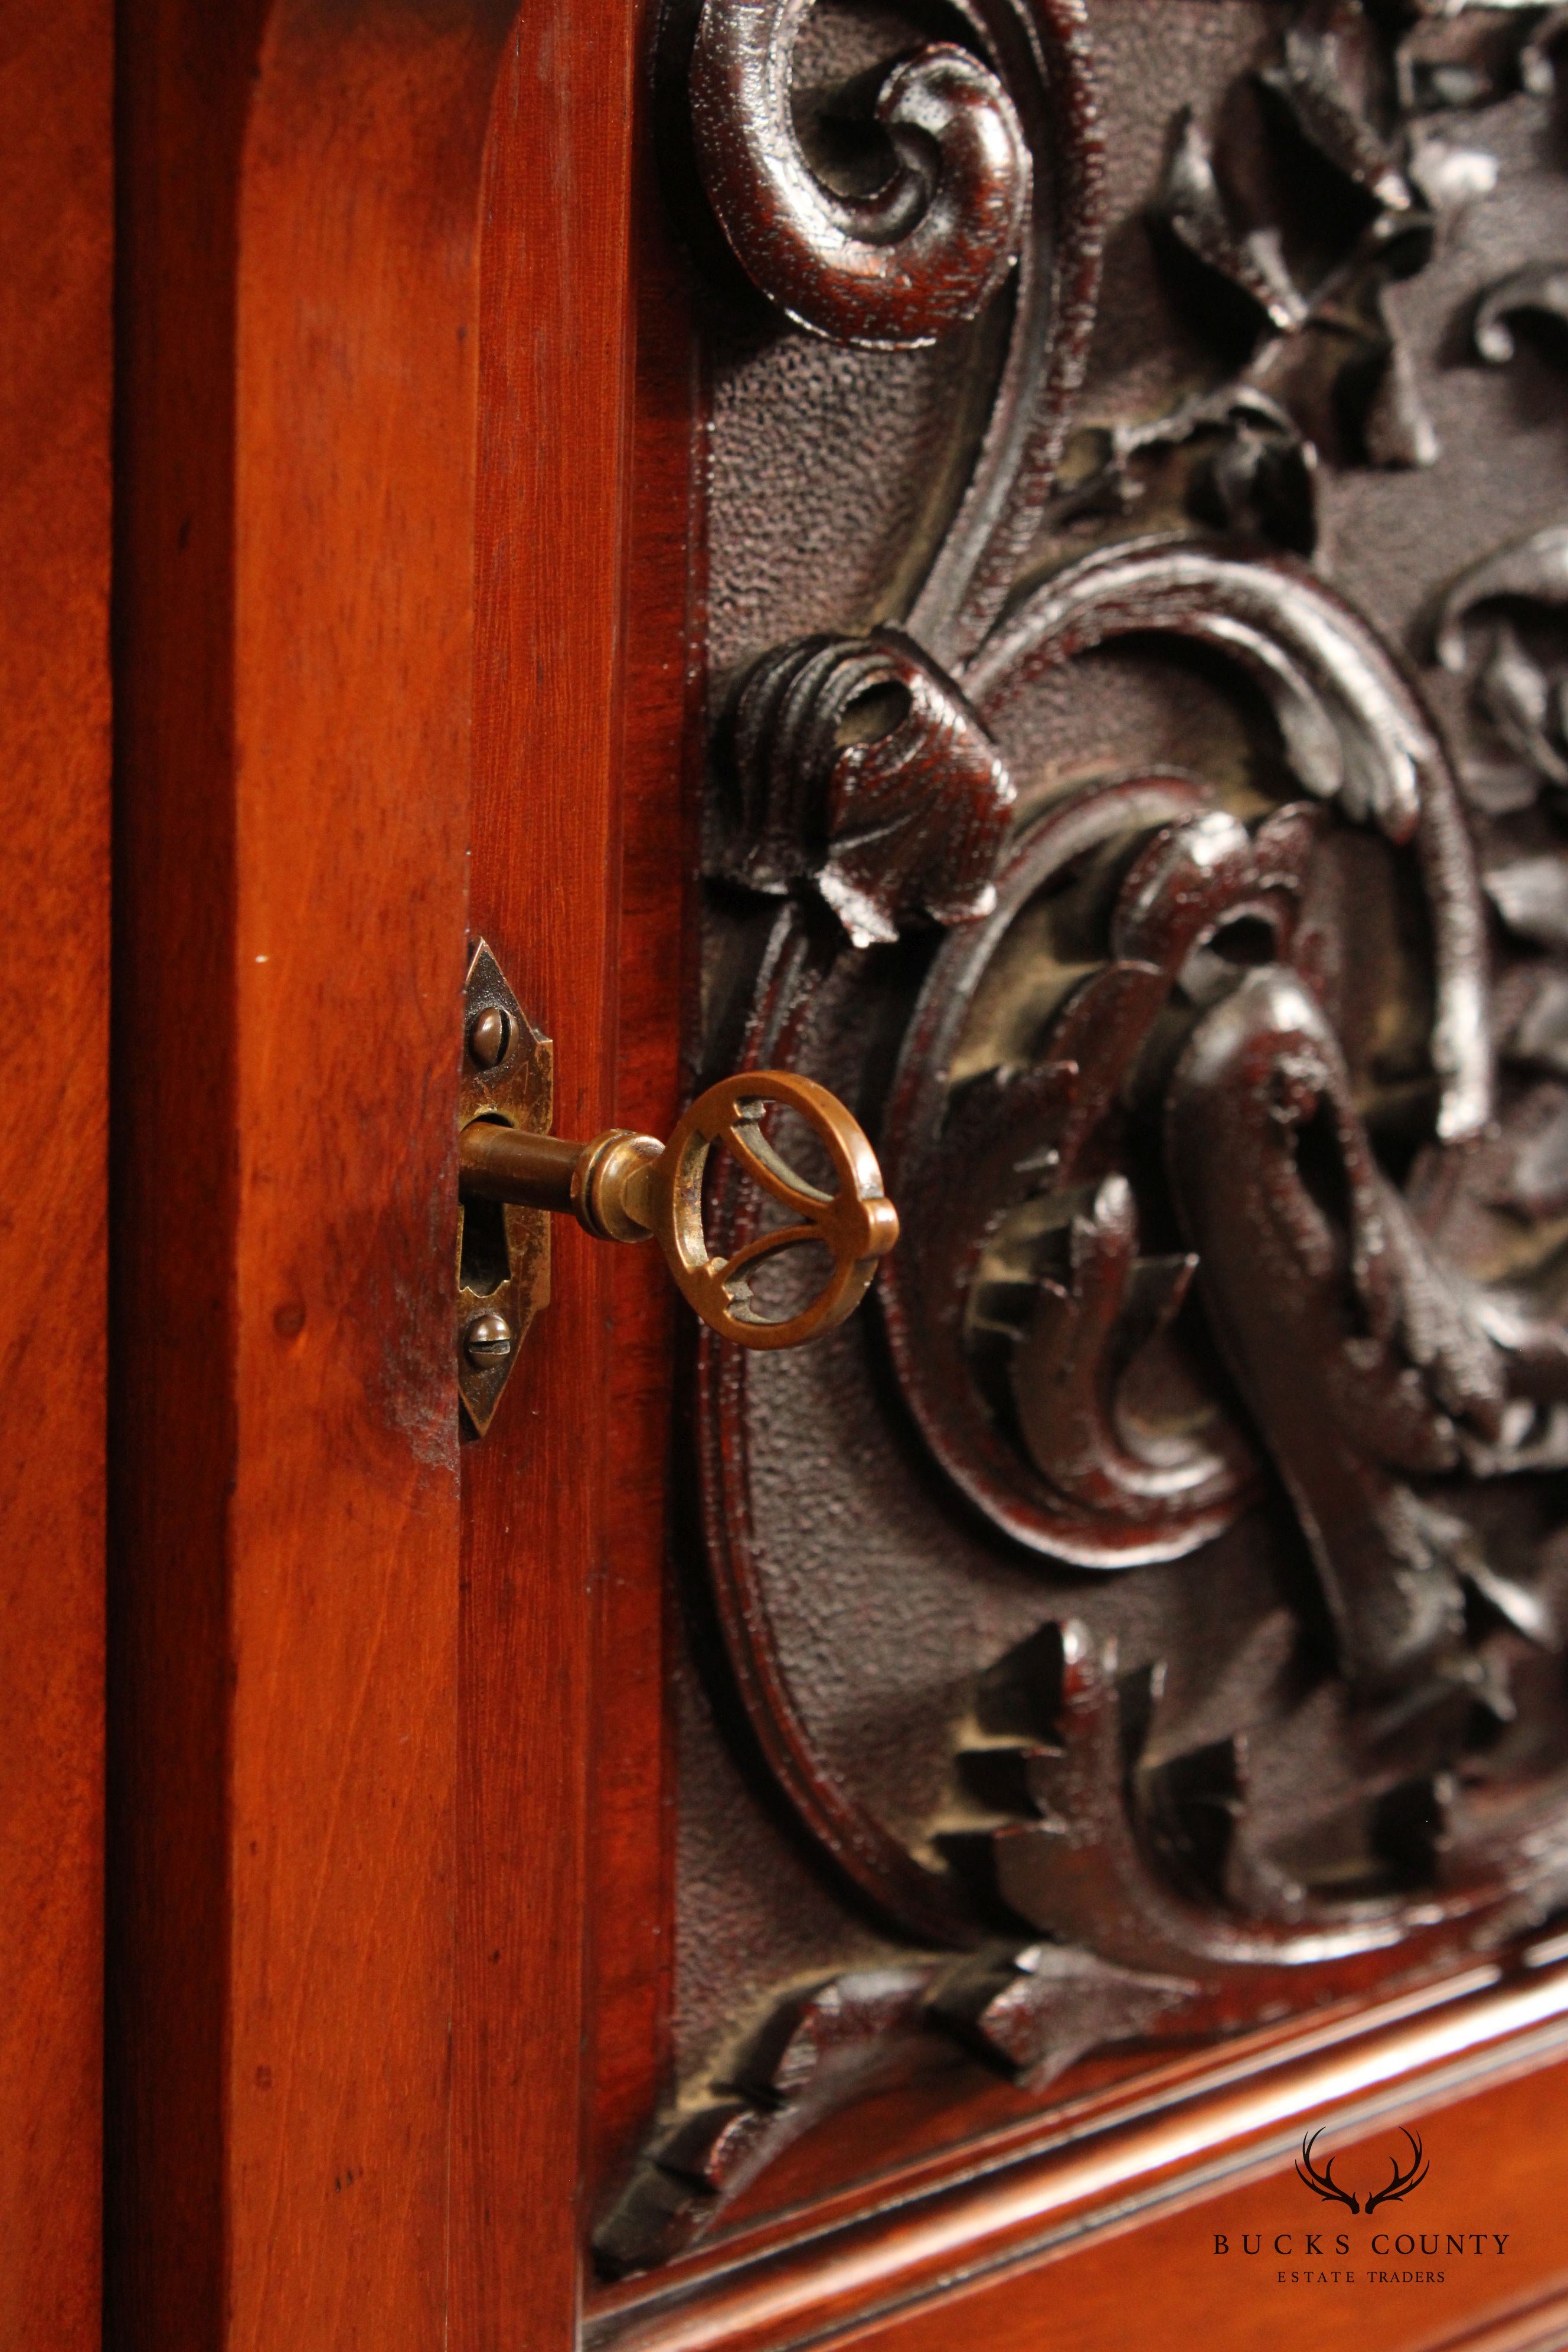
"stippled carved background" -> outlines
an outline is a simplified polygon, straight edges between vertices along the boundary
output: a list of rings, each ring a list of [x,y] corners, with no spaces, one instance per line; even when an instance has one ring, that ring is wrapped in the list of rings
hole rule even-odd
[[[704,1064],[789,1063],[836,1087],[877,1139],[906,1236],[867,1314],[801,1355],[701,1360],[679,1560],[690,1639],[681,1667],[676,2114],[600,2232],[607,2267],[640,2269],[691,2241],[827,2105],[895,2079],[926,2080],[951,2119],[1068,2093],[1086,2052],[1207,2038],[1496,1946],[1568,1900],[1563,1246],[1568,1244],[1568,143],[1555,10],[1205,0],[993,0],[932,11],[708,5],[670,17],[659,52],[667,183],[702,294],[707,520]]]

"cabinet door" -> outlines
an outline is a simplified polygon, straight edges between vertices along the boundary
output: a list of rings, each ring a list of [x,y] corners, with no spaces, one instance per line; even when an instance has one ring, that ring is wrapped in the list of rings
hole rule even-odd
[[[121,582],[121,1833],[112,1885],[111,2340],[136,2347],[753,2347],[1185,2341],[1530,2346],[1568,2340],[1558,2196],[1568,2042],[1568,1721],[1563,1695],[1568,916],[1560,257],[1568,248],[1553,10],[1194,0],[979,0],[884,5],[274,0],[226,15],[164,0],[126,11]],[[742,1344],[805,1311],[823,1274],[810,1249],[762,1253],[789,1196],[816,1234],[847,1168],[788,1110],[729,1121],[700,1204],[738,1336],[699,1325],[659,1258],[476,1187],[472,1124],[667,1136],[700,1088],[761,1070],[834,1095],[867,1135],[902,1228],[860,1311],[799,1349]]]

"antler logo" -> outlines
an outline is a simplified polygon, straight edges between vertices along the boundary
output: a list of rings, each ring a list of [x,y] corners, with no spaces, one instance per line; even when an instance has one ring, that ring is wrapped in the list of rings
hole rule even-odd
[[[1312,2148],[1322,2132],[1321,2127],[1304,2137],[1300,2158],[1296,2167],[1299,2177],[1321,2198],[1346,2205],[1352,2213],[1360,2213],[1360,2201],[1354,2194],[1333,2182],[1331,2175],[1331,2160],[1326,2162],[1321,2174],[1312,2164]]]
[[[1402,2170],[1398,2159],[1393,2159],[1393,2177],[1388,2186],[1366,2199],[1365,2210],[1369,2216],[1381,2204],[1399,2201],[1425,2179],[1427,2168],[1424,2159],[1422,2143],[1416,2135],[1405,2128],[1403,2135],[1410,2145],[1412,2155],[1409,2168]]]
[[[1300,2179],[1321,2198],[1345,2205],[1352,2213],[1361,2213],[1363,2208],[1356,2194],[1333,2181],[1331,2159],[1325,2162],[1321,2171],[1313,2163],[1312,2151],[1323,2127],[1305,2135],[1296,2169]],[[1405,2128],[1404,2134],[1412,2152],[1409,2166],[1403,2168],[1397,2159],[1393,2159],[1393,2176],[1389,2184],[1367,2196],[1363,2210],[1369,2217],[1380,2205],[1400,2201],[1426,2179],[1427,2168],[1421,2142],[1417,2135]]]

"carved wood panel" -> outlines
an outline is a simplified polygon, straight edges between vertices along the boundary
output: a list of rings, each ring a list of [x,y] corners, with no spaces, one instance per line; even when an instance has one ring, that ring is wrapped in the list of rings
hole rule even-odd
[[[904,2084],[883,2157],[1251,2027],[1452,1968],[1547,1922],[1568,1902],[1568,499],[1562,364],[1568,303],[1568,140],[1557,88],[1568,10],[1398,0],[962,0],[931,7],[707,0],[666,15],[655,67],[665,195],[690,256],[703,375],[703,908],[699,1066],[795,1067],[835,1087],[876,1137],[906,1234],[865,1316],[799,1357],[696,1350],[678,1570],[683,1594],[675,2105],[598,2229],[605,2272],[647,2270],[708,2231],[826,2110]],[[751,1237],[740,1191],[713,1201],[718,1247]]]

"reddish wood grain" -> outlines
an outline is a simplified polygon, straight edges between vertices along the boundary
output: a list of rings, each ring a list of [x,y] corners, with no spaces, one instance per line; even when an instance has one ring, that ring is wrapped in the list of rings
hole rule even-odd
[[[458,1496],[449,1293],[467,845],[479,162],[504,5],[289,0],[224,10],[153,0],[129,12],[125,46],[118,1139],[115,2011],[111,2341],[129,2347],[428,2346],[441,2340],[447,2296]]]
[[[1510,2313],[1478,2328],[1466,2326],[1460,2335],[1449,2337],[1432,2350],[1437,2352],[1559,2352],[1568,2338],[1568,2295],[1552,2294],[1529,2302]]]
[[[872,2329],[835,2336],[846,2347],[896,2347],[896,2352],[950,2352],[958,2333],[997,2352],[1104,2352],[1134,2337],[1142,2352],[1187,2352],[1194,2343],[1224,2352],[1267,2345],[1275,2352],[1314,2352],[1329,2341],[1349,2352],[1430,2352],[1482,2340],[1498,2352],[1560,2345],[1568,2251],[1562,2222],[1561,2122],[1568,2067],[1559,2063],[1423,2117],[1428,2176],[1409,2203],[1353,2219],[1302,2189],[1289,2161],[1274,2175],[979,2292]],[[1335,2142],[1335,2178],[1384,2183],[1402,2139],[1386,2128]],[[1372,2252],[1374,2239],[1392,2246],[1403,2231],[1415,2239],[1414,2256]],[[1301,2273],[1354,2271],[1354,2280],[1304,2284]],[[1342,2228],[1352,2252],[1341,2266],[1332,2256],[1334,2234]],[[1304,2249],[1308,2231],[1316,2231],[1330,2258],[1315,2262]],[[1463,2255],[1448,2255],[1449,2232],[1467,2239]]]
[[[74,2352],[98,2341],[100,2137],[105,1239],[109,959],[109,617],[112,216],[112,16],[106,0],[22,0],[7,11],[0,75],[0,152],[5,158],[5,201],[0,215],[0,537],[8,590],[0,642],[0,822],[5,842],[5,923],[0,929],[0,2343]]]
[[[472,922],[493,946],[525,1007],[555,1038],[557,1132],[585,1136],[615,1116],[625,530],[631,352],[627,267],[633,17],[616,0],[549,0],[524,23],[497,93],[486,185],[475,711]],[[608,1485],[620,1475],[613,1417],[612,1286],[631,1270],[563,1219],[555,1221],[552,1293],[485,1442],[466,1450],[458,1964],[455,2049],[458,2126],[451,2337],[455,2352],[572,2344],[580,2279],[585,1962],[590,1885],[587,1811],[595,1592],[614,1545]]]
[[[1489,2106],[1481,2105],[1481,2154],[1473,2158],[1467,2114],[1479,2100],[1499,2099],[1506,2130],[1508,2084],[1561,2071],[1568,2041],[1568,1969],[1548,1964],[1500,1979],[1479,1968],[1462,1990],[1415,1990],[1362,2018],[1347,2014],[1280,2036],[1276,2046],[1216,2053],[1159,2095],[1062,2125],[1042,2116],[1033,2144],[1000,2142],[988,2163],[889,2171],[864,2182],[858,2192],[816,2204],[805,2196],[793,2217],[596,2296],[585,2338],[595,2352],[777,2352],[804,2341],[886,2343],[904,2352],[903,2326],[939,2312],[949,2330],[967,2325],[963,2291],[1040,2319],[1048,2278],[1069,2279],[1072,2264],[1114,2236],[1124,2286],[1175,2214],[1206,2207],[1223,2181],[1247,2190],[1291,2166],[1303,2132],[1321,2124],[1347,2151],[1374,2132],[1410,2121],[1447,2139],[1449,2113],[1463,2110],[1451,2139],[1459,2156],[1448,2178],[1486,2173]],[[1510,2274],[1509,2292],[1534,2301],[1557,2280],[1557,2242],[1535,2233],[1533,2253]],[[1237,2300],[1257,2322],[1257,2294],[1245,2288]]]
[[[636,177],[630,276],[637,336],[627,563],[626,721],[622,761],[617,1119],[665,1136],[682,1107],[681,1037],[693,1034],[696,839],[701,743],[700,604],[703,551],[695,431],[696,352],[689,320],[689,273],[668,228],[645,108],[632,124]],[[673,1757],[666,1702],[668,1639],[678,1639],[668,1578],[672,1412],[685,1312],[657,1255],[640,1249],[616,1265],[613,1290],[612,1415],[615,1466],[595,1657],[596,1720],[590,1843],[594,1950],[591,2134],[584,2171],[595,2204],[647,2134],[671,2084],[668,2034],[673,1935]],[[655,12],[642,11],[643,48],[651,48]],[[648,89],[651,59],[646,58],[637,96]]]

